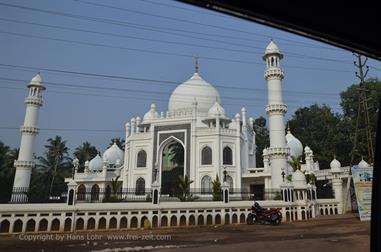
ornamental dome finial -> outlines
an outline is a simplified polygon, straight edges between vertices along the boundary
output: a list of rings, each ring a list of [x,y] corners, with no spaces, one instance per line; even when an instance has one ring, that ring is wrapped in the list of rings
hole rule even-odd
[[[197,54],[195,57],[195,73],[198,73],[199,71],[199,61],[198,63],[199,58]]]

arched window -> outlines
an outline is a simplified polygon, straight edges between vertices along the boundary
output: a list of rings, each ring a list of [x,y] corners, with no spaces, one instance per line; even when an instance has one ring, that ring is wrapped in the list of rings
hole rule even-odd
[[[96,184],[94,184],[91,189],[91,201],[95,201],[99,200],[99,186]]]
[[[204,165],[211,165],[212,163],[212,149],[209,147],[207,146],[203,148],[201,154],[201,164]]]
[[[234,189],[233,185],[234,186],[232,177],[228,175],[226,177],[226,181],[229,185],[229,193],[233,193],[233,187]]]
[[[232,151],[230,147],[226,146],[223,150],[223,164],[226,165],[232,165],[233,163],[233,155]]]
[[[212,181],[210,177],[211,176],[205,175],[206,176],[202,177],[201,182],[201,192],[204,193],[211,193],[212,191]]]
[[[141,177],[137,179],[136,183],[135,194],[138,195],[144,195],[145,193],[145,180]]]
[[[147,155],[145,151],[144,150],[140,150],[137,155],[137,167],[146,167]]]
[[[86,198],[86,187],[82,184],[78,187],[77,192],[77,200],[85,200]]]

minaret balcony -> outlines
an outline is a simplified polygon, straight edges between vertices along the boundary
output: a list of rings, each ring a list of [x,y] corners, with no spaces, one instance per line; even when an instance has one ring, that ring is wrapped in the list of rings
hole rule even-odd
[[[266,150],[268,150],[268,154],[271,158],[278,157],[285,158],[289,156],[290,154],[290,148],[286,146],[284,147],[270,147]]]
[[[28,96],[25,100],[25,102],[28,106],[30,104],[32,105],[41,106],[43,105],[43,101],[41,97]]]
[[[26,126],[22,126],[20,129],[20,131],[22,134],[26,134],[37,135],[39,132],[39,128],[35,127]]]
[[[35,162],[33,161],[27,161],[19,160],[15,160],[14,163],[14,167],[19,168],[33,168],[35,166]]]
[[[279,104],[270,104],[266,106],[266,110],[267,114],[285,114],[287,111],[287,105],[281,103]]]
[[[277,67],[273,67],[266,69],[264,74],[264,78],[267,80],[272,79],[278,79],[282,80],[284,77],[284,73],[282,69]]]

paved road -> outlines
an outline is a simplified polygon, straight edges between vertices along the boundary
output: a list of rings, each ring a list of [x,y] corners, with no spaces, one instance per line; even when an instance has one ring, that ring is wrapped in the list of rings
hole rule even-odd
[[[278,226],[262,225],[235,225],[169,229],[153,230],[143,230],[111,232],[101,232],[49,235],[28,235],[0,236],[0,251],[82,251],[100,251],[104,252],[131,251],[156,251],[160,252],[169,251],[173,252],[178,250],[190,252],[213,251],[219,252],[232,251],[242,252],[247,251],[280,251],[284,252],[313,251],[324,252],[335,251],[356,252],[369,251],[369,238],[370,226],[369,222],[361,222],[351,214],[337,217],[320,218],[310,221],[289,223]]]

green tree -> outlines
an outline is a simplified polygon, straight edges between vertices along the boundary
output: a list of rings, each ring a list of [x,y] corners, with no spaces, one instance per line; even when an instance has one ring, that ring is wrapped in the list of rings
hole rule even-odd
[[[115,195],[115,197],[120,190],[122,186],[123,182],[124,181],[119,181],[120,176],[118,176],[114,179],[112,179],[111,184],[113,195]]]
[[[269,133],[268,129],[266,125],[266,120],[264,117],[260,116],[261,117],[256,118],[254,122],[254,130],[256,134],[256,143],[257,147],[256,156],[257,167],[263,167],[263,160],[262,153],[263,149],[264,149],[269,146]]]
[[[119,194],[123,183],[122,181],[119,181],[120,176],[117,176],[114,180],[114,177],[111,181],[111,183],[112,195],[106,195],[106,196],[103,201],[106,202],[120,202],[121,200],[121,195]]]
[[[354,147],[356,124],[359,106],[359,94],[360,84],[353,84],[340,94],[341,98],[341,105],[343,112],[345,122],[349,127],[349,133],[351,144]],[[366,93],[369,116],[372,143],[373,149],[375,145],[375,136],[377,124],[377,111],[381,95],[381,82],[376,78],[370,78],[364,82],[362,86]],[[373,160],[369,160],[368,153],[366,131],[365,115],[363,110],[360,110],[359,129],[357,139],[356,148],[354,151],[354,163],[358,163],[362,157],[370,162],[373,162]]]
[[[81,173],[84,169],[84,163],[89,160],[90,160],[96,156],[98,152],[95,146],[91,145],[92,144],[87,141],[86,141],[76,148],[73,154],[79,161],[79,170]]]
[[[321,169],[329,169],[329,165],[335,153],[339,160],[340,159],[343,165],[349,165],[350,151],[352,146],[348,136],[350,130],[346,122],[341,115],[332,112],[331,108],[326,105],[319,105],[315,104],[308,107],[302,107],[295,111],[288,123],[294,134],[304,145],[308,145],[314,152],[315,160],[318,160]]]
[[[212,182],[212,189],[213,201],[220,201],[222,200],[222,196],[221,183],[217,174],[216,177]]]
[[[53,191],[62,191],[66,190],[66,186],[64,182],[64,178],[70,176],[72,168],[71,159],[68,155],[69,148],[66,145],[66,141],[62,140],[61,136],[55,136],[55,138],[50,138],[46,141],[49,143],[44,146],[46,150],[45,152],[45,156],[38,157],[39,163],[37,167],[37,176],[41,178],[42,177],[49,178],[48,180],[44,180],[45,182],[49,181],[49,186],[48,195],[51,195]],[[38,178],[35,180],[38,181]]]
[[[300,163],[301,156],[296,157],[294,156],[290,156],[290,159],[292,160],[288,160],[287,163],[292,167],[294,172],[301,169],[301,161]]]
[[[16,159],[17,161],[18,153],[18,149],[12,149],[8,146],[4,145],[4,143],[0,141],[0,202],[7,202],[11,199],[10,198],[12,192],[15,169],[13,164]]]

